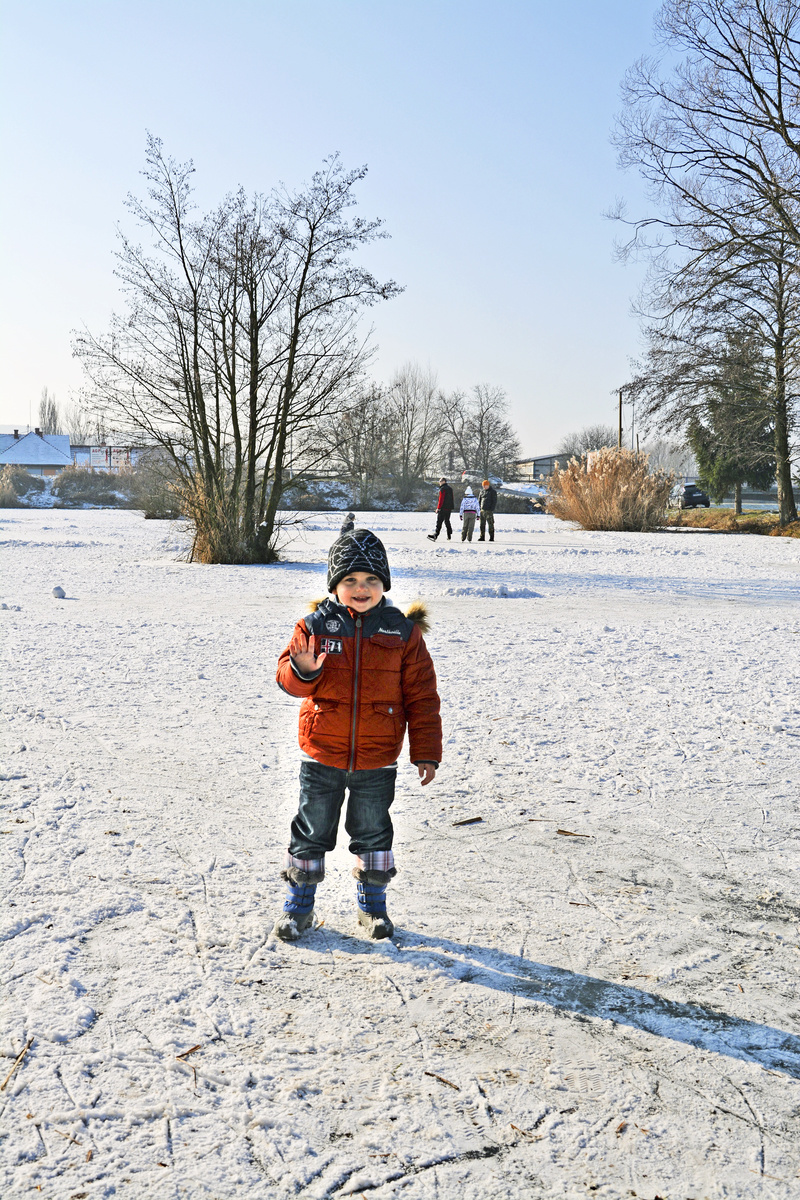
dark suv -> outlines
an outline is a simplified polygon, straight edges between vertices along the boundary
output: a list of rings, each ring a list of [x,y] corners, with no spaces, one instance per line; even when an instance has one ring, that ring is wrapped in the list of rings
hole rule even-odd
[[[682,508],[693,508],[701,506],[708,508],[710,504],[710,497],[695,484],[686,484],[675,487],[670,496],[670,504],[675,507]]]

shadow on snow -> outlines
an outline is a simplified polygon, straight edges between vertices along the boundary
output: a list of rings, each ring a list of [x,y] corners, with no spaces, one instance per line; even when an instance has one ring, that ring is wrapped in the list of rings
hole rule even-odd
[[[761,1066],[800,1079],[800,1037],[772,1027],[752,1022],[701,1004],[677,1002],[644,990],[528,960],[496,950],[460,943],[444,938],[400,931],[395,940],[399,961],[417,951],[425,955],[427,966],[435,955],[437,966],[454,972],[464,981],[542,1003],[560,1011],[621,1024],[658,1036]],[[336,948],[354,955],[374,953],[375,945],[325,929],[327,943],[338,943]],[[314,936],[304,943],[304,949],[314,951]]]

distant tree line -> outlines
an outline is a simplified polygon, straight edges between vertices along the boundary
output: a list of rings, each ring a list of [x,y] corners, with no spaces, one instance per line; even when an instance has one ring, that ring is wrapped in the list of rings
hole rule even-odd
[[[355,481],[358,505],[365,508],[375,497],[377,489],[391,490],[401,504],[409,503],[425,479],[442,473],[453,478],[466,470],[482,476],[510,476],[521,453],[517,436],[507,417],[507,401],[502,389],[484,384],[474,386],[469,394],[457,391],[447,394],[438,388],[434,373],[411,362],[398,371],[387,386],[372,384],[345,413],[332,415],[320,430],[322,445],[328,449],[330,469]]]
[[[781,525],[797,519],[791,476],[792,441],[800,379],[800,6],[794,0],[666,0],[655,21],[662,57],[643,58],[629,71],[624,84],[624,107],[616,133],[622,166],[636,169],[648,184],[655,213],[630,222],[632,233],[623,254],[645,253],[651,267],[639,304],[647,347],[626,390],[643,421],[688,438],[706,482],[716,494],[746,482],[760,486],[776,480]]]
[[[586,454],[606,447],[611,448],[616,447],[618,440],[618,433],[610,426],[603,424],[591,424],[565,436],[560,443],[556,452],[563,467],[574,457],[579,459]]]

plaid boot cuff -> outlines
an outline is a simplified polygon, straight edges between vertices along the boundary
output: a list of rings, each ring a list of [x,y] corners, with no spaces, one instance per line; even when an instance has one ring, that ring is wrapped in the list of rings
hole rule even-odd
[[[367,852],[356,856],[356,869],[363,872],[377,871],[382,872],[394,872],[395,863],[393,850],[379,851]]]
[[[291,875],[292,871],[299,871],[310,877],[309,882],[321,882],[325,873],[325,861],[324,857],[313,859],[300,858],[287,851],[284,860],[284,866],[282,874],[284,878],[296,878]]]

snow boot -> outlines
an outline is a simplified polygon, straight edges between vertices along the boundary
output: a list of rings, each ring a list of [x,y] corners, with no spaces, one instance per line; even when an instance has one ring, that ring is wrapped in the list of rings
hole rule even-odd
[[[386,886],[391,873],[374,871],[365,872],[359,871],[356,876],[358,881],[357,886],[358,918],[372,939],[392,938],[394,932],[394,926],[386,911]],[[378,883],[366,882],[362,877],[384,877]]]
[[[288,885],[283,912],[274,925],[273,932],[280,939],[286,941],[296,941],[312,923],[314,918],[314,902],[317,883],[324,877],[324,871],[310,873],[294,867],[281,873]]]

